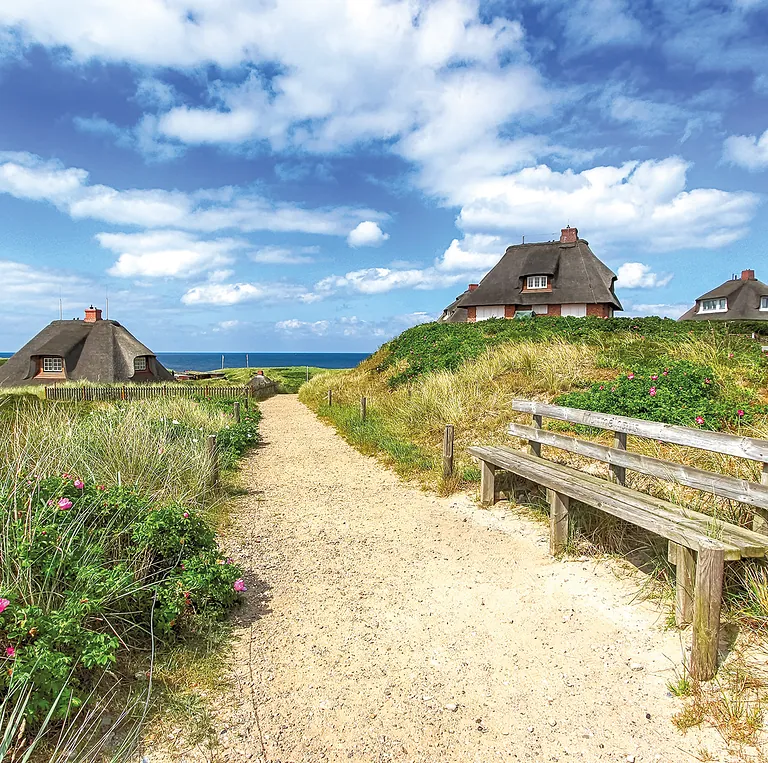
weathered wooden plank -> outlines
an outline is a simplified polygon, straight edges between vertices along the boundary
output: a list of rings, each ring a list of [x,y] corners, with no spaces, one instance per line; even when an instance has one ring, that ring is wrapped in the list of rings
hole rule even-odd
[[[626,484],[626,466],[611,464],[609,467],[611,477],[617,484],[624,485]],[[627,439],[626,433],[617,431],[618,432],[614,432],[614,450],[626,451]]]
[[[558,463],[557,468],[565,470],[574,477],[588,483],[604,496],[612,497],[635,506],[643,512],[652,512],[663,518],[674,521],[684,528],[689,528],[698,533],[704,533],[709,537],[714,537],[733,547],[738,548],[741,557],[762,557],[768,553],[768,546],[765,535],[719,520],[709,515],[691,510],[679,505],[621,486],[610,483],[598,477]],[[535,462],[534,458],[523,452],[500,448],[495,448],[498,453],[508,453],[515,457],[522,456]],[[545,461],[538,461],[545,466],[553,462]],[[728,556],[727,558],[741,558]]]
[[[486,506],[494,504],[496,500],[496,495],[495,478],[496,466],[485,461],[481,461],[481,480],[480,501],[482,505]]]
[[[541,457],[541,445],[534,437],[528,441],[528,452],[533,455]],[[543,426],[543,417],[540,415],[533,415],[533,431],[541,430]]]
[[[446,425],[444,432],[443,445],[443,475],[444,479],[450,478],[453,474],[454,464],[454,425]]]
[[[696,550],[711,547],[724,549],[728,559],[738,559],[745,555],[742,547],[711,538],[707,531],[707,524],[712,518],[700,515],[705,521],[693,521],[683,516],[680,507],[669,504],[673,509],[668,512],[662,502],[640,493],[594,478],[569,467],[536,458],[522,452],[515,453],[510,457],[511,452],[493,448],[472,448],[473,455],[491,460],[499,468],[513,472],[525,478],[618,517],[667,539]],[[747,550],[751,556],[764,556],[766,548],[764,544],[758,554],[752,547]],[[497,452],[476,453],[481,450]]]
[[[540,443],[605,462],[612,465],[628,468],[647,475],[674,482],[737,501],[768,509],[768,480],[762,484],[652,457],[549,431],[512,423],[508,428],[508,434],[528,440],[536,438]]]
[[[567,543],[568,535],[568,525],[570,498],[566,495],[549,489],[550,517],[550,553],[556,555],[564,551]]]
[[[701,549],[698,554],[696,568],[693,613],[693,628],[690,673],[695,680],[705,681],[713,678],[717,670],[718,647],[724,564],[724,553],[718,549]]]
[[[675,544],[670,544],[675,546],[676,582],[675,617],[676,623],[679,627],[692,622],[693,612],[696,561],[694,553],[691,549]]]
[[[768,535],[768,512],[758,512],[756,511],[753,516],[752,529],[757,532]],[[763,463],[761,470],[761,484],[768,487],[768,463]]]
[[[615,431],[619,431],[633,435],[759,461],[768,463],[768,440],[745,437],[625,417],[525,400],[512,400],[512,409],[519,412],[534,414],[569,422]]]

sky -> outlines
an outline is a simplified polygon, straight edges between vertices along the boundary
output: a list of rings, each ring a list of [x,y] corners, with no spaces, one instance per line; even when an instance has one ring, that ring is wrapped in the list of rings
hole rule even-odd
[[[627,315],[680,315],[703,293],[748,267],[768,282],[766,193],[768,174],[768,0],[202,0],[0,0],[0,349],[14,351],[52,319],[77,317],[90,303],[103,308],[108,294],[110,315],[156,351],[370,351],[410,326],[435,318],[447,303],[491,269],[511,243],[551,240],[571,224],[618,276],[617,291]]]

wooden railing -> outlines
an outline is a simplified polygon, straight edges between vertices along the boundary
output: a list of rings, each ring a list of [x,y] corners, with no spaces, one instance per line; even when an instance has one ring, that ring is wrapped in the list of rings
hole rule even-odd
[[[69,387],[56,385],[45,387],[45,399],[51,400],[75,402],[80,401],[99,401],[138,400],[168,397],[198,397],[234,399],[253,396],[251,388],[246,386],[217,386],[213,385],[197,386],[179,384],[159,385],[145,384],[147,385],[121,386],[116,385]]]

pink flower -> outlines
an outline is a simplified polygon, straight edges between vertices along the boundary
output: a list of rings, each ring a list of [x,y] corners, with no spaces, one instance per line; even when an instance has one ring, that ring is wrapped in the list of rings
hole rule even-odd
[[[183,516],[185,519],[190,517],[189,512],[184,511]]]
[[[65,479],[69,479],[70,475],[66,472],[62,474],[62,478]]]
[[[741,409],[740,408],[737,412],[737,416],[739,417],[743,417],[745,412]]]
[[[711,380],[707,378],[705,378],[705,384],[710,384],[711,382]]]
[[[668,371],[666,370],[665,369],[662,373],[663,376],[667,376],[668,375]]]
[[[632,372],[631,372],[627,374],[627,378],[630,380],[633,380],[635,376],[636,375]]]
[[[654,374],[655,375],[651,375],[651,377],[650,377],[652,381],[656,381],[658,379],[658,375]]]
[[[15,656],[15,648],[12,646],[8,646],[5,651],[7,657],[12,658]]]
[[[58,504],[58,508],[61,510],[66,510],[70,509],[73,505],[72,501],[64,496],[63,498],[59,499]]]
[[[5,609],[9,606],[11,602],[8,599],[4,598],[0,598],[0,614],[5,611]]]
[[[75,480],[73,484],[76,489],[81,490],[84,488],[84,483],[82,480],[78,479],[76,480]]]
[[[98,485],[97,488],[100,491],[104,491],[106,490],[106,486],[102,485]]]
[[[704,424],[704,418],[700,416],[697,416],[695,420],[697,424],[702,425],[700,424]]]
[[[227,557],[225,561],[225,563],[229,565],[233,564],[233,559],[229,557]]]
[[[600,385],[599,390],[601,390],[601,391],[605,389],[604,385]]]
[[[733,352],[729,352],[731,353],[728,353],[728,358],[732,358],[734,357],[734,353]]]
[[[649,391],[649,395],[652,396],[656,396],[657,392],[656,387],[651,387]]]
[[[238,592],[243,592],[247,590],[246,586],[242,578],[235,581],[233,586],[234,590]]]

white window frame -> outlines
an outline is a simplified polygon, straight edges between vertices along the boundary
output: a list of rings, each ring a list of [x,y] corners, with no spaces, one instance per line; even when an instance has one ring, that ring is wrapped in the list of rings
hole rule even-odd
[[[476,311],[476,322],[477,322],[494,318],[505,318],[505,309],[504,305],[487,305],[485,306],[477,306]]]
[[[148,364],[146,356],[136,356],[134,359],[134,372],[144,372],[148,371]]]
[[[565,304],[561,305],[561,317],[576,317],[581,318],[587,316],[587,305],[584,303],[574,303],[570,304]]]
[[[531,275],[527,277],[527,290],[540,290],[548,288],[548,276],[544,275]]]
[[[42,358],[42,373],[62,373],[64,368],[63,365],[63,358],[55,356],[48,356]]]
[[[535,315],[547,315],[549,312],[549,305],[545,304],[534,304],[531,309],[532,309]]]
[[[759,309],[762,311],[768,311],[768,296],[761,296]]]
[[[727,298],[717,298],[715,299],[711,299],[701,300],[700,304],[699,313],[706,313],[727,312]],[[714,306],[709,307],[707,305],[709,304]]]

